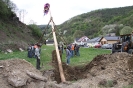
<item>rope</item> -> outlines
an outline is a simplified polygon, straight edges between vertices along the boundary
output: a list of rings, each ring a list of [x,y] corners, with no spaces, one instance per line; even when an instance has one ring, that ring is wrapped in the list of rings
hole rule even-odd
[[[51,21],[51,18],[50,21],[48,23],[46,28],[45,28],[43,33],[38,42],[39,43],[40,43],[45,33],[46,36],[46,29],[48,29],[48,27]]]
[[[67,46],[67,43],[65,39],[64,40],[63,36],[58,34],[59,35],[61,40],[65,42]],[[57,27],[53,21],[55,29],[57,29]],[[56,31],[59,32],[59,30]]]
[[[59,38],[64,42],[65,42],[66,45],[67,45],[67,43],[66,40],[63,37],[62,35],[57,34],[57,32],[59,32],[59,30],[57,30],[57,28],[53,20],[52,20],[51,11],[49,11],[50,12],[50,20],[45,28],[43,33],[38,42],[37,42],[40,43],[43,38],[44,34],[46,35],[46,29],[48,29],[48,26],[49,26],[50,22],[52,21],[54,25],[55,29],[54,31],[56,31],[57,30],[57,32],[55,32],[56,34],[60,36]],[[46,44],[46,41],[50,35],[52,34],[52,31],[47,38],[44,39],[45,40],[45,44]]]

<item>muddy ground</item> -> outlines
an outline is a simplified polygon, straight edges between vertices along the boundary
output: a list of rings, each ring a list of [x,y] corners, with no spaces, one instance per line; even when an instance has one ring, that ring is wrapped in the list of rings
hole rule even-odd
[[[18,59],[4,60],[0,61],[0,82],[1,88],[108,88],[122,88],[127,86],[133,84],[133,55],[125,53],[116,53],[112,54],[97,55],[91,62],[88,62],[88,64],[83,66],[80,66],[72,67],[63,63],[63,67],[64,73],[66,80],[65,84],[61,82],[59,73],[58,68],[57,62],[55,61],[53,61],[54,70],[43,71],[41,72],[34,67],[29,63],[27,61]]]

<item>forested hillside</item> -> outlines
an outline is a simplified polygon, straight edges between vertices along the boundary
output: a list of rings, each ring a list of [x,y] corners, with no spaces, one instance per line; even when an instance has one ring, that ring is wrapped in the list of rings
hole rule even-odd
[[[28,26],[20,21],[19,22],[19,18],[16,15],[14,11],[16,10],[14,9],[17,9],[16,5],[9,0],[0,0],[0,51],[2,51],[8,48],[9,49],[15,50],[19,48],[21,48],[26,49],[28,44],[36,43],[40,37],[42,33],[40,29],[35,25],[34,24],[30,25],[28,25]]]
[[[71,41],[75,38],[80,37],[84,35],[88,36],[89,38],[93,38],[99,36],[104,36],[109,33],[116,33],[116,35],[119,35],[121,29],[125,27],[125,26],[129,26],[131,29],[133,26],[133,6],[129,6],[125,7],[115,8],[105,9],[101,9],[93,11],[79,15],[74,17],[69,20],[66,21],[62,24],[58,26],[58,30],[59,29],[62,31],[63,35],[63,36],[67,36],[67,40]]]

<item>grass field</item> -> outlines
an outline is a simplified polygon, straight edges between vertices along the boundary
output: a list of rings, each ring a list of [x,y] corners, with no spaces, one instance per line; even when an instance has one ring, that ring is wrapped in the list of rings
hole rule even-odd
[[[70,66],[82,65],[85,64],[89,63],[92,59],[98,55],[105,54],[109,54],[112,52],[109,50],[100,49],[92,48],[85,48],[81,47],[80,50],[80,56],[75,56],[72,58],[71,59]],[[53,67],[50,65],[52,58],[52,51],[55,49],[54,46],[49,46],[43,45],[41,49],[41,65],[43,68],[43,70],[50,69]],[[29,62],[35,66],[36,66],[36,59],[34,58],[28,58],[27,55],[27,51],[22,51],[24,52],[17,51],[19,52],[15,52],[6,54],[1,52],[0,55],[0,60],[13,59],[19,58],[20,59],[24,59]],[[65,56],[65,50],[62,56],[63,62],[66,62],[66,57],[65,59],[66,54]]]

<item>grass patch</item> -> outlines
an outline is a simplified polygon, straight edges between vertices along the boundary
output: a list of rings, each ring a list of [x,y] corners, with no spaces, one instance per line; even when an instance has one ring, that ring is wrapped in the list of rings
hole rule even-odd
[[[80,65],[89,63],[92,59],[98,55],[105,54],[109,54],[112,52],[110,50],[106,50],[98,48],[99,49],[95,48],[80,48],[80,56],[76,56],[72,58],[71,59],[71,64],[69,65]]]
[[[122,88],[133,88],[133,84],[129,84],[131,85],[125,86]]]
[[[109,50],[100,49],[92,48],[85,48],[81,47],[80,50],[80,56],[75,56],[72,58],[71,59],[70,65],[72,66],[81,65],[89,63],[92,59],[98,55],[105,54],[109,54],[112,52]],[[54,46],[49,46],[43,45],[41,49],[41,65],[43,68],[41,69],[51,69],[52,67],[50,63],[51,63],[52,57],[52,51],[55,50]],[[24,59],[29,62],[35,66],[36,66],[36,59],[34,58],[28,58],[27,55],[27,51],[22,51],[24,52],[17,51],[19,52],[15,52],[6,54],[1,52],[0,55],[0,57],[1,55],[0,60],[4,60],[14,58]],[[66,62],[66,55],[65,50],[62,56],[62,61],[65,62]]]

